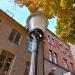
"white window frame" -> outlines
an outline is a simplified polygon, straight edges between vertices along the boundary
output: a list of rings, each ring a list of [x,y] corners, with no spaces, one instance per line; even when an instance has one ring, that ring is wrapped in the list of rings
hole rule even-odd
[[[64,52],[63,51],[63,46],[64,45],[60,44],[60,51]]]
[[[52,52],[53,51],[49,50],[49,59],[52,63],[53,59],[52,56]]]
[[[67,68],[68,68],[68,64],[66,59],[64,59],[64,67]]]
[[[58,63],[57,60],[57,55],[58,54],[54,53],[54,63],[57,64]]]
[[[51,43],[51,38],[48,34],[48,43]]]

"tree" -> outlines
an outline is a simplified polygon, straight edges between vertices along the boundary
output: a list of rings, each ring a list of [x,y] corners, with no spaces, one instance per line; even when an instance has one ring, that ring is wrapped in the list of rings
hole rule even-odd
[[[66,22],[66,19],[59,19],[57,20],[56,33],[58,36],[59,38],[60,36],[60,40],[61,38],[64,42],[69,43],[75,44],[75,19],[72,17],[73,18],[69,18]]]
[[[56,33],[58,37],[64,41],[64,42],[69,43],[75,43],[75,6],[73,6],[73,3],[75,5],[75,0],[16,0],[17,3],[21,6],[25,5],[26,6],[27,6],[31,13],[34,13],[38,11],[44,15],[49,19],[53,18],[55,15],[57,18]]]

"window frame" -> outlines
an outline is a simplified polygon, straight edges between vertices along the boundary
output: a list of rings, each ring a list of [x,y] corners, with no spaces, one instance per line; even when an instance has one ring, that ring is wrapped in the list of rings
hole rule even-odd
[[[53,62],[53,57],[52,50],[49,49],[49,58],[50,62]]]
[[[24,75],[29,75],[30,65],[30,61],[26,61],[26,66]]]
[[[13,66],[13,63],[15,56],[14,54],[6,50],[2,50],[1,54],[0,52],[0,57],[1,55],[5,56],[5,59],[4,59],[2,67],[0,69],[0,74],[3,74],[8,75],[10,72]],[[7,60],[10,58],[12,60]],[[8,54],[8,55],[7,56],[7,54]],[[0,62],[1,62],[1,61],[0,60]],[[8,66],[8,64],[9,64],[9,65]],[[6,67],[6,68],[5,69],[5,67]]]
[[[12,29],[11,33],[10,34],[8,39],[13,42],[19,45],[20,44],[19,40],[20,42],[21,36],[22,36],[20,32],[19,33],[16,29]],[[18,36],[17,37],[17,35],[18,35]]]
[[[51,38],[51,43],[54,47],[56,45],[54,44],[55,42],[54,38]]]
[[[60,44],[60,51],[63,52],[63,46],[64,45]]]
[[[74,67],[72,62],[70,62],[72,72],[73,71],[74,73]]]
[[[64,66],[67,70],[69,68],[68,65],[67,59],[63,58],[64,62]]]
[[[54,58],[54,63],[57,64],[58,64],[57,52],[56,54],[54,51],[53,60]]]
[[[49,34],[48,36],[48,42],[50,45],[51,42],[51,38]]]

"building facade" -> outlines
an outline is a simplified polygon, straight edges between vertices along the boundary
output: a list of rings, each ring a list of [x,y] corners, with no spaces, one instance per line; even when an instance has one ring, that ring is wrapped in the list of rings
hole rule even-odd
[[[73,44],[70,44],[71,50],[74,58],[75,60],[75,44],[71,45]]]
[[[7,15],[2,11],[0,9],[0,75],[26,75],[27,70],[25,73],[26,68],[30,67],[29,66],[30,59],[31,57],[31,53],[27,51],[27,46],[28,38],[27,40],[28,35],[28,31],[15,21]]]
[[[50,31],[48,30],[46,30],[45,33],[44,48],[44,63],[45,71],[45,75],[48,75],[50,71],[51,72],[54,72],[54,75],[75,75],[74,72],[75,74],[75,62],[73,61],[75,61],[71,52],[70,46],[66,44],[61,41],[60,40],[57,36]],[[52,70],[56,69],[55,70],[55,71]],[[46,68],[49,67],[51,68]]]
[[[27,30],[14,20],[6,14],[1,10],[0,11],[0,75],[28,75],[29,71],[29,70],[31,55],[32,42],[29,40],[28,35],[29,37],[28,33],[29,34]],[[39,42],[40,44],[38,47],[39,51],[38,53],[37,64],[38,62],[37,67],[37,75],[66,75],[66,73],[72,73],[67,75],[75,75],[74,72],[75,74],[75,67],[74,60],[71,53],[70,48],[70,46],[65,44],[59,40],[57,36],[55,36],[52,32],[47,29],[45,32],[45,40],[41,42]]]

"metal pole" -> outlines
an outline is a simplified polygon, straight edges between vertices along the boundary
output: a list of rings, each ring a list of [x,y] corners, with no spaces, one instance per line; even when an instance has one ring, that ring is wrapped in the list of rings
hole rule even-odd
[[[32,45],[32,52],[31,61],[30,68],[29,75],[37,75],[37,59],[38,47],[37,49],[38,44],[38,40],[35,38],[34,40],[33,38]]]

